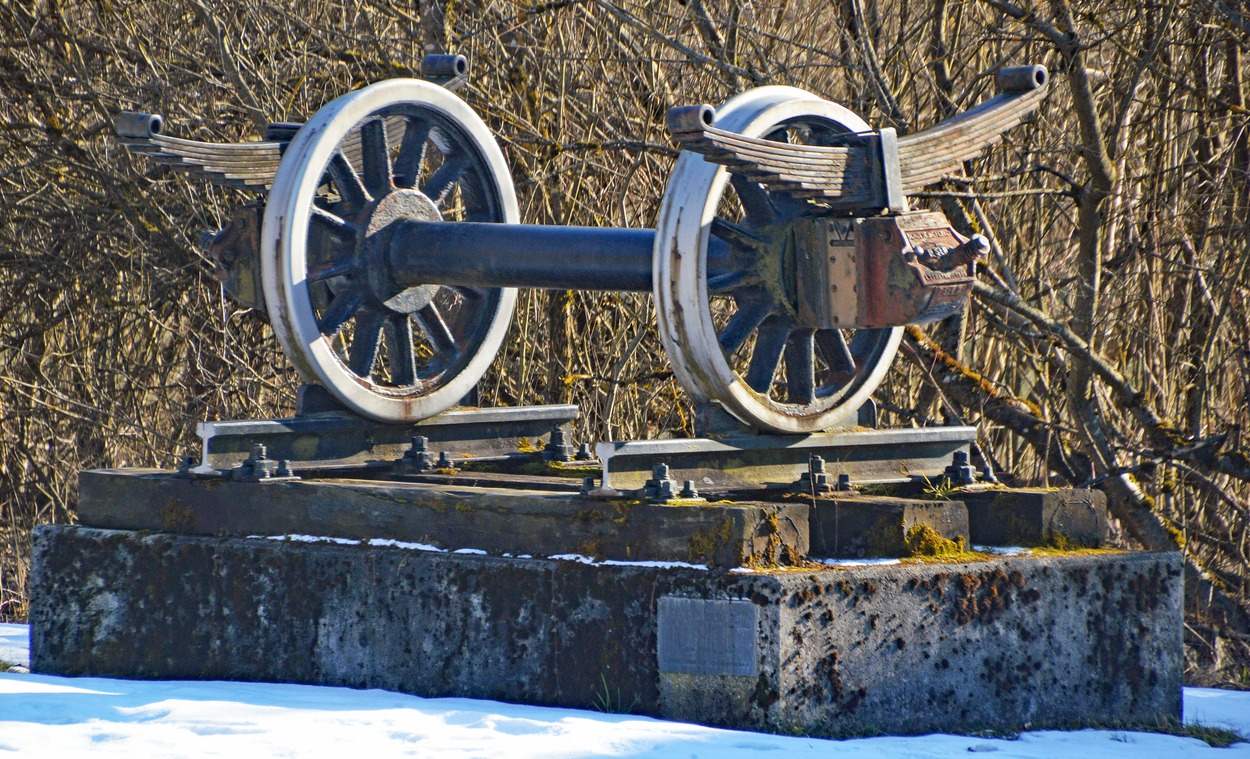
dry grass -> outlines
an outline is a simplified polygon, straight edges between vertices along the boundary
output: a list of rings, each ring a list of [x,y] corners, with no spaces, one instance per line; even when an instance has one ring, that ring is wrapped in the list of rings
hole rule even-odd
[[[1057,484],[1103,477],[1119,502],[1142,510],[1128,477],[1150,497],[1149,521],[1131,534],[1150,545],[1152,526],[1178,530],[1218,604],[1191,596],[1190,636],[1194,679],[1223,682],[1247,662],[1250,524],[1243,429],[1250,425],[1248,165],[1244,20],[1202,0],[1166,4],[1053,0],[1024,22],[997,0],[782,2],[605,0],[479,0],[442,4],[162,0],[142,2],[9,2],[0,13],[0,440],[0,619],[22,618],[29,534],[33,524],[73,520],[77,470],[103,466],[170,465],[194,443],[196,420],[287,414],[297,382],[261,319],[224,301],[195,242],[200,231],[219,227],[239,198],[134,159],[109,138],[110,115],[124,108],[164,113],[178,135],[241,140],[269,121],[301,120],[339,93],[382,78],[411,75],[425,52],[465,52],[474,68],[464,95],[498,134],[513,170],[526,222],[650,227],[675,153],[662,128],[668,106],[722,100],[756,83],[795,84],[844,103],[874,124],[919,129],[988,97],[992,71],[1004,64],[1043,62],[1054,71],[1055,89],[1033,126],[1014,131],[1003,146],[923,202],[942,206],[963,228],[994,232],[1001,254],[990,275],[1055,324],[1068,325],[1136,391],[1118,395],[1105,378],[1086,380],[1089,358],[989,299],[977,299],[963,329],[938,328],[933,336],[984,381],[969,397],[946,389],[950,368],[902,359],[880,393],[890,423],[955,416],[980,427],[982,447],[1020,478]],[[522,296],[511,338],[482,385],[483,401],[493,403],[576,402],[585,410],[578,439],[688,434],[692,416],[658,343],[649,295],[529,292]],[[1037,417],[1026,432],[1004,425],[1003,398]],[[1143,407],[1167,425],[1143,424]]]

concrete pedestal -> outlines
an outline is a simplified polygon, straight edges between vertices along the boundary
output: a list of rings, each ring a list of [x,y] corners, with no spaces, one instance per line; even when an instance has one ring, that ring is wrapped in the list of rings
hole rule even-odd
[[[363,542],[351,545],[49,526],[36,530],[30,592],[32,671],[50,674],[279,681],[388,689],[427,696],[457,696],[627,711],[730,727],[834,736],[869,730],[901,734],[1160,720],[1180,717],[1182,653],[1181,560],[1178,554],[1107,553],[973,562],[745,572],[640,563],[602,563],[435,552]]]

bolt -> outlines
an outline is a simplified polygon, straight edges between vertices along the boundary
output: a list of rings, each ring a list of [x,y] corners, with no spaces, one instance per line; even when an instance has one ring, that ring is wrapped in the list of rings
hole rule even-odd
[[[961,450],[953,452],[952,464],[945,469],[944,476],[956,485],[965,485],[974,484],[976,477],[976,472],[969,464],[969,457],[968,452]]]
[[[830,491],[829,477],[826,472],[824,459],[816,454],[809,454],[807,471],[803,472],[798,480],[793,484],[793,488],[800,492],[813,494],[818,492],[823,493]]]
[[[688,480],[690,479],[684,481],[683,487],[680,494],[682,498],[688,499],[699,498],[697,489],[696,491],[694,480]]]
[[[674,496],[674,481],[668,479],[660,481],[658,489],[658,495],[661,499],[668,500],[672,499]]]
[[[575,460],[582,461],[591,460],[593,457],[590,451],[588,443],[581,443],[575,456]]]
[[[987,465],[983,467],[982,474],[982,479],[987,482],[994,483],[999,482],[992,467],[987,464]]]
[[[669,478],[670,470],[667,464],[661,463],[653,467],[653,478],[646,482],[643,489],[644,497],[654,502],[663,502],[675,498],[675,487],[677,483]]]
[[[971,257],[975,260],[980,260],[986,258],[991,248],[989,240],[984,235],[978,234],[971,237],[967,244]]]
[[[189,473],[195,462],[193,455],[184,455],[177,467],[177,470],[181,473],[185,474]]]
[[[573,447],[567,443],[565,432],[560,426],[554,426],[550,433],[550,442],[545,446],[544,455],[548,460],[563,462],[567,462],[572,460]]]
[[[291,477],[295,476],[291,466],[290,460],[286,459],[281,459],[276,471],[276,476],[281,477]]]
[[[591,492],[597,488],[595,488],[596,478],[589,476],[583,478],[581,489],[581,493],[586,494]]]
[[[451,460],[447,451],[440,451],[436,467],[440,469],[450,469],[454,468],[454,464]]]
[[[413,472],[425,472],[434,466],[433,456],[428,452],[428,438],[421,436],[411,436],[411,448],[405,452],[399,464],[402,469]]]
[[[268,459],[266,445],[257,443],[252,446],[251,455],[232,471],[232,478],[239,481],[258,481],[271,477],[275,466],[277,462]]]
[[[840,473],[838,476],[836,489],[839,491],[850,491],[852,487],[849,474],[845,473]]]

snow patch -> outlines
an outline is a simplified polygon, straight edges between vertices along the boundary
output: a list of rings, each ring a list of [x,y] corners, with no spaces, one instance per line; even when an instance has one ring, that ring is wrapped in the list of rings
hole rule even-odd
[[[1033,555],[1033,550],[1025,547],[1011,546],[1004,547],[1000,546],[979,546],[973,545],[972,550],[977,552],[986,553],[999,556],[1010,557],[1026,555]]]
[[[572,561],[593,566],[621,566],[655,568],[686,568],[706,571],[708,566],[676,561],[635,561],[606,559],[601,561],[579,554],[571,553],[548,556],[548,560]]]
[[[375,538],[367,541],[368,545],[378,547],[387,547],[443,553],[447,553],[447,549],[428,544],[411,542],[407,542],[390,539]]]
[[[284,541],[315,544],[320,543],[346,545],[367,545],[373,547],[385,547],[441,553],[448,553],[447,549],[429,544],[378,538],[363,540],[324,536],[318,536],[298,534],[294,535],[248,535],[248,539],[257,539],[277,541]],[[479,549],[459,549],[455,553],[478,554],[486,555],[486,552]]]
[[[344,545],[361,545],[361,540],[323,536],[318,536],[299,534],[292,534],[288,535],[252,535],[246,536],[250,539],[262,539],[282,542],[315,543],[324,543]]]
[[[900,564],[901,560],[897,558],[865,558],[863,559],[818,559],[820,563],[830,566],[841,567],[886,566]]]

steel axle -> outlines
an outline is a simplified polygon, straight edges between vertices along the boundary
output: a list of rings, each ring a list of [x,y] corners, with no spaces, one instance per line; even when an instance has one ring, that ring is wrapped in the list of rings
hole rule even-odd
[[[401,287],[432,285],[651,292],[653,288],[653,252],[656,230],[483,223],[454,223],[406,220],[394,225],[385,259],[395,283]],[[707,264],[709,281],[733,272],[729,244],[714,237],[709,241]]]

